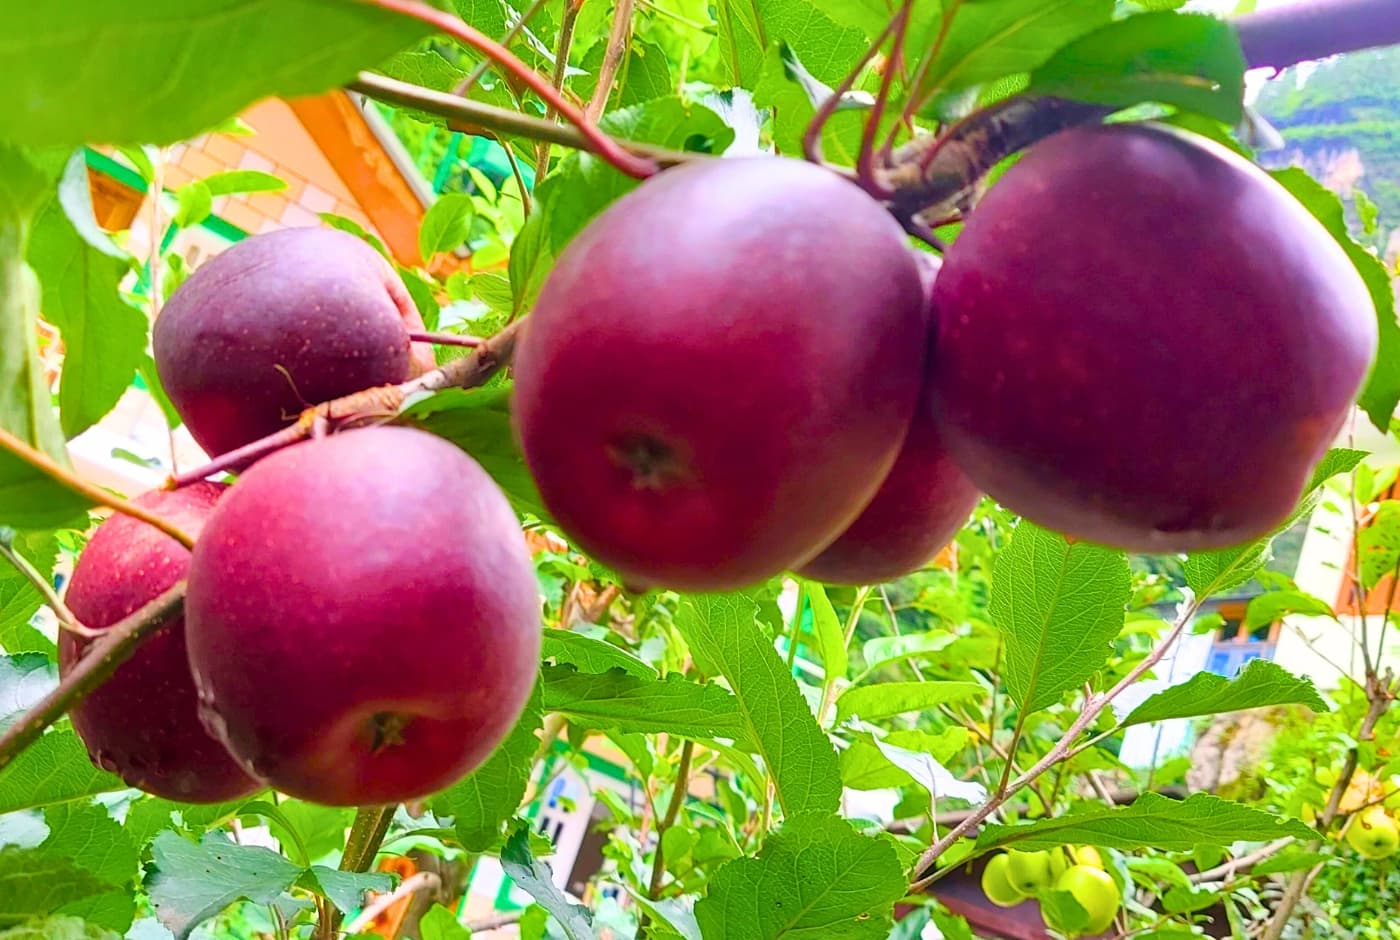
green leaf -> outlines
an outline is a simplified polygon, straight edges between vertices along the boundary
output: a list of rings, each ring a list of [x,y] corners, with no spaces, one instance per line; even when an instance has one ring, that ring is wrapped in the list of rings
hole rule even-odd
[[[675,621],[700,669],[707,675],[722,675],[735,693],[748,738],[761,754],[776,785],[778,802],[789,817],[806,812],[835,812],[840,799],[839,767],[834,749],[821,730],[796,683],[756,620],[756,602],[746,594],[684,596]]]
[[[1172,886],[1162,898],[1163,910],[1170,914],[1186,914],[1207,909],[1220,901],[1221,896],[1220,892],[1207,889]]]
[[[1317,503],[1321,485],[1336,474],[1352,471],[1365,457],[1365,451],[1335,448],[1329,451],[1316,467],[1297,507],[1283,523],[1267,536],[1241,546],[1214,551],[1191,553],[1184,562],[1183,569],[1187,583],[1196,596],[1203,599],[1246,583],[1267,560],[1272,540],[1277,534],[1288,528],[1298,519],[1312,512]]]
[[[1131,805],[1111,807],[1095,805],[1081,811],[1018,825],[987,825],[981,831],[975,844],[979,853],[1011,845],[1024,850],[1046,849],[1067,844],[1080,843],[1129,851],[1151,848],[1173,851],[1188,851],[1199,845],[1227,846],[1237,841],[1265,842],[1288,836],[1306,840],[1315,833],[1299,820],[1283,820],[1266,812],[1200,792],[1182,802],[1148,791],[1137,798]]]
[[[1052,889],[1038,893],[1037,898],[1046,924],[1066,936],[1075,937],[1087,932],[1090,922],[1090,914],[1069,891]]]
[[[465,242],[469,234],[475,213],[473,197],[464,193],[447,193],[439,196],[426,213],[421,223],[419,233],[419,248],[423,259],[429,260],[438,253],[454,250]]]
[[[0,928],[11,926],[34,916],[56,913],[65,905],[101,892],[105,886],[99,879],[66,859],[48,855],[37,849],[0,848]]]
[[[578,726],[591,729],[652,734],[667,733],[689,738],[743,738],[746,728],[735,697],[716,684],[691,682],[675,672],[660,680],[643,679],[616,669],[603,674],[580,673],[571,665],[545,666],[542,673],[544,711],[562,713]]]
[[[1383,261],[1351,237],[1340,198],[1300,168],[1288,168],[1271,173],[1329,232],[1347,254],[1367,287],[1374,303],[1379,333],[1378,353],[1366,383],[1357,401],[1376,427],[1387,434],[1391,418],[1400,399],[1400,325],[1397,321],[1396,300],[1391,277]]]
[[[856,716],[866,721],[877,721],[900,714],[927,711],[942,705],[983,699],[987,694],[987,689],[979,683],[952,681],[909,681],[852,687],[843,693],[836,701],[837,723]]]
[[[308,870],[305,879],[313,883],[313,889],[324,895],[341,911],[347,913],[363,906],[365,892],[387,893],[393,888],[395,879],[392,875],[381,872],[351,872],[316,864]]]
[[[120,940],[121,934],[86,922],[78,917],[60,915],[37,920],[31,920],[20,926],[5,930],[0,930],[0,940]]]
[[[207,833],[197,845],[170,831],[159,833],[152,843],[152,856],[156,871],[147,877],[146,888],[157,917],[180,940],[184,940],[196,926],[242,898],[262,905],[275,901],[302,874],[302,869],[267,848],[235,845],[222,832]]]
[[[1315,616],[1335,617],[1333,610],[1325,601],[1305,592],[1297,590],[1268,591],[1251,599],[1248,605],[1243,625],[1247,631],[1275,623],[1289,615],[1296,614]]]
[[[1130,596],[1130,571],[1124,554],[1085,542],[1071,540],[1023,520],[1016,528],[1008,545],[996,556],[989,602],[989,615],[1005,637],[1005,683],[1010,694],[1025,711],[1037,710],[1058,702],[1065,691],[1080,686],[1102,667],[1124,622],[1124,608]]]
[[[594,940],[595,936],[592,926],[592,914],[587,908],[570,902],[560,889],[555,885],[549,868],[533,856],[529,847],[529,826],[517,826],[506,842],[500,857],[502,868],[509,877],[553,916],[569,940]]]
[[[59,168],[40,167],[28,154],[0,143],[0,428],[67,468],[70,464],[38,355],[36,324],[40,290],[34,273],[24,261],[32,222]],[[68,523],[90,503],[5,450],[0,450],[0,524],[21,528],[51,528]],[[24,35],[6,31],[0,26],[0,36]],[[28,40],[14,45],[26,48]]]
[[[924,632],[894,636],[883,636],[870,639],[863,644],[862,655],[867,665],[866,674],[905,660],[919,658],[944,650],[957,640],[957,636],[949,631]]]
[[[483,852],[497,843],[503,825],[517,811],[533,769],[534,756],[539,747],[535,732],[541,726],[542,711],[540,686],[538,682],[515,726],[486,762],[466,777],[433,798],[432,805],[435,813],[452,817],[458,840],[467,851]]]
[[[457,918],[453,912],[440,904],[434,903],[420,919],[418,926],[420,940],[469,940],[471,933]]]
[[[542,659],[574,666],[581,672],[596,674],[605,673],[612,669],[620,669],[626,674],[643,679],[657,679],[659,674],[653,667],[613,644],[569,630],[548,628],[543,631]]]
[[[119,778],[92,765],[84,745],[70,726],[64,725],[43,735],[0,773],[0,813],[46,806],[127,787]]]
[[[107,885],[123,888],[135,880],[139,866],[138,849],[119,823],[111,817],[103,806],[96,804],[71,802],[49,806],[43,814],[50,834],[38,849],[46,855],[69,860]]]
[[[806,593],[813,613],[813,631],[820,653],[827,683],[837,678],[845,678],[848,668],[848,657],[843,627],[821,584],[808,580],[805,584]]]
[[[46,4],[9,4],[0,9],[0,35],[11,39],[0,45],[0,73],[10,77],[6,95],[0,101],[0,136],[22,144],[75,146],[86,143],[170,143],[193,136],[271,94],[292,97],[319,93],[345,84],[359,69],[370,67],[429,33],[428,27],[367,4],[318,2],[314,0],[190,0],[132,5],[93,0],[76,0],[59,7]]]
[[[1303,704],[1316,713],[1328,710],[1309,678],[1294,676],[1276,663],[1262,659],[1251,660],[1231,681],[1209,672],[1199,673],[1186,682],[1154,694],[1135,708],[1123,722],[1128,725],[1224,713],[1278,704]]]
[[[573,237],[594,217],[610,204],[639,185],[639,181],[623,174],[595,156],[580,152],[567,157],[556,172],[542,182],[536,192],[538,212],[546,218],[548,255],[555,258]],[[611,112],[598,123],[603,130],[626,139],[651,143],[670,148],[720,154],[733,139],[733,133],[712,110],[677,97],[667,97]],[[515,252],[512,248],[512,285],[518,284],[515,272]]]
[[[295,799],[284,799],[276,805],[262,801],[250,801],[243,804],[242,812],[264,815],[271,833],[280,843],[283,851],[300,865],[307,865],[343,847],[347,831],[353,822],[354,810],[344,807],[325,807]]]
[[[979,782],[960,780],[931,754],[921,749],[910,749],[894,743],[889,738],[877,735],[872,737],[872,742],[885,758],[909,775],[912,780],[928,792],[932,797],[957,799],[973,804],[985,802],[988,796],[987,788]]]
[[[172,219],[174,223],[183,228],[195,226],[207,219],[212,213],[212,194],[207,186],[200,180],[195,180],[179,188],[175,193],[177,200],[177,208]]]
[[[929,64],[926,76],[916,91],[922,98],[935,90],[952,91],[1034,69],[1067,43],[1108,22],[1113,12],[1113,0],[1004,0],[996,3],[966,3],[958,7],[940,47]]]
[[[451,441],[476,460],[501,488],[518,512],[532,515],[545,522],[550,519],[512,434],[508,403],[510,391],[508,385],[490,388],[450,389],[408,401],[399,415],[403,421]]]
[[[43,316],[63,334],[64,358],[58,395],[62,432],[71,439],[109,413],[131,384],[146,353],[148,320],[145,314],[124,301],[118,286],[130,268],[128,257],[98,231],[106,247],[94,247],[94,236],[83,237],[82,230],[97,229],[88,192],[87,168],[79,153],[69,164],[64,181],[76,171],[83,193],[80,205],[63,206],[54,200],[36,220],[28,251],[28,262],[41,281]]]
[[[200,181],[212,196],[248,193],[271,192],[281,191],[287,188],[287,182],[276,175],[262,171],[249,169],[237,169],[211,174]]]
[[[1246,65],[1234,26],[1212,15],[1159,12],[1134,16],[1108,24],[1066,45],[1032,74],[1028,93],[1076,99],[1123,108],[1146,102],[1160,103],[1210,116],[1226,123],[1238,123],[1243,117],[1244,74]]]
[[[16,715],[35,704],[55,686],[58,680],[57,667],[50,657],[40,652],[23,652],[19,654],[0,656],[0,729],[5,727],[9,716]]]
[[[874,735],[864,733],[856,736],[851,745],[841,753],[841,771],[843,783],[850,788],[863,790],[899,787],[915,784],[915,778],[887,755],[884,749],[876,745]],[[926,754],[939,763],[946,763],[967,747],[970,737],[969,732],[959,727],[951,727],[935,735],[918,729],[907,729],[890,732],[884,736],[885,747],[894,746],[909,752]]]
[[[789,817],[778,830],[769,835],[757,857],[731,860],[715,872],[706,895],[694,909],[703,936],[739,940],[769,940],[780,937],[819,937],[823,940],[885,939],[892,926],[893,905],[905,894],[906,881],[895,850],[886,840],[858,833],[848,821],[832,815],[807,813]]]
[[[1325,853],[1288,849],[1271,858],[1265,860],[1252,867],[1251,874],[1262,876],[1310,869],[1331,860],[1336,857]]]
[[[1386,500],[1381,502],[1371,520],[1357,533],[1359,572],[1362,583],[1367,590],[1374,588],[1383,578],[1394,573],[1400,564],[1400,500]]]
[[[779,42],[786,43],[819,81],[835,84],[869,45],[860,30],[838,22],[830,16],[832,4],[815,4],[805,0],[763,0],[757,3],[744,0],[720,0],[715,5],[715,17],[719,32],[718,41],[727,76],[735,86],[756,89],[765,72],[769,51],[776,51]]]

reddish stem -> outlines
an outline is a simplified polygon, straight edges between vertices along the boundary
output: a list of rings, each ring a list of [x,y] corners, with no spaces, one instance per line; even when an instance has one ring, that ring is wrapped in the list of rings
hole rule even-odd
[[[879,91],[863,132],[857,160],[857,175],[863,187],[876,198],[882,200],[890,197],[894,192],[879,180],[875,168],[876,136],[892,90],[893,79],[902,61],[905,38],[914,0],[905,0],[891,23],[893,38],[891,55],[886,64]]]
[[[438,345],[472,348],[482,345],[483,339],[479,337],[446,333],[425,332],[411,331],[408,336],[412,342],[428,343]]]
[[[826,165],[821,143],[821,133],[825,125],[837,109],[845,95],[851,91],[861,72],[872,59],[899,22],[900,14],[896,14],[877,37],[872,42],[867,50],[841,82],[821,104],[814,114],[804,134],[802,145],[806,159],[819,165]]]
[[[507,49],[455,16],[414,0],[359,0],[364,3],[423,22],[473,48],[497,63],[543,99],[545,103],[569,121],[595,147],[598,154],[620,172],[643,180],[659,170],[654,162],[629,153],[588,119],[580,110],[567,100],[544,78],[532,70]]]

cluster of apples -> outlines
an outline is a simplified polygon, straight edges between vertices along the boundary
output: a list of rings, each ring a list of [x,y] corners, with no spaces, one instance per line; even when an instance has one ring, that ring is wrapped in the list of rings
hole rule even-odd
[[[982,493],[1071,536],[1140,551],[1212,549],[1262,535],[1283,520],[1345,417],[1375,350],[1376,328],[1367,291],[1339,245],[1296,201],[1257,167],[1218,146],[1168,128],[1120,125],[1069,130],[1033,146],[976,208],[941,266],[912,248],[887,208],[829,168],[777,157],[707,160],[664,171],[603,211],[560,254],[518,343],[511,420],[547,508],[574,542],[634,586],[706,591],[739,588],[791,570],[829,582],[875,583],[922,567],[965,521]],[[71,587],[73,611],[93,628],[108,626],[187,574],[186,620],[146,647],[74,715],[93,758],[142,788],[187,800],[221,799],[262,782],[322,803],[385,802],[425,794],[469,770],[501,740],[529,693],[539,641],[538,595],[518,526],[502,495],[469,456],[417,430],[379,427],[301,443],[258,462],[228,491],[213,485],[144,499],[203,533],[192,555],[126,519],[106,522],[80,560]],[[308,404],[407,379],[433,362],[411,339],[423,323],[391,265],[357,238],[334,230],[294,229],[249,238],[200,267],[173,295],[153,328],[153,356],[167,393],[196,440],[211,454],[225,453],[286,426]],[[88,644],[67,636],[61,665],[69,669]]]
[[[981,887],[988,900],[1001,907],[1013,907],[1050,890],[1068,892],[1088,915],[1088,924],[1078,935],[1095,935],[1106,931],[1112,924],[1122,904],[1122,893],[1115,881],[1104,869],[1101,854],[1093,846],[1067,846],[1050,850],[1029,852],[1012,849],[992,857],[983,869]],[[1042,912],[1048,925],[1063,931],[1065,926],[1051,923],[1047,912],[1043,907]]]
[[[1356,769],[1338,805],[1339,812],[1349,816],[1343,831],[1343,837],[1350,846],[1368,860],[1382,860],[1394,856],[1400,849],[1400,821],[1396,818],[1400,810],[1400,776],[1392,776],[1388,781],[1363,769]],[[1339,775],[1339,768],[1318,768],[1315,774],[1316,782],[1329,789],[1335,785]],[[1306,804],[1303,808],[1304,819],[1311,824],[1316,819],[1316,808]]]
[[[730,590],[793,569],[827,581],[871,583],[920,568],[966,519],[980,490],[1031,520],[1078,538],[1138,552],[1219,549],[1265,535],[1285,519],[1347,415],[1375,352],[1377,329],[1368,291],[1340,245],[1300,203],[1258,167],[1213,142],[1164,127],[1119,124],[1064,131],[1033,146],[978,203],[938,269],[912,250],[889,212],[846,179],[814,165],[771,157],[704,161],[666,171],[611,205],[565,248],[546,282],[517,351],[513,416],[524,454],[549,510],[579,546],[638,586]]]
[[[412,428],[373,427],[296,444],[260,460],[232,486],[207,481],[135,499],[197,540],[193,552],[144,522],[116,515],[100,525],[77,562],[67,592],[68,605],[83,624],[100,631],[132,613],[184,577],[188,583],[183,617],[168,623],[72,712],[74,724],[95,762],[146,792],[191,803],[230,800],[270,785],[287,794],[330,805],[383,804],[421,797],[449,785],[488,757],[521,712],[537,672],[541,623],[537,582],[517,519],[503,494],[478,464],[451,443]],[[406,379],[411,363],[403,288],[383,259],[357,239],[337,232],[303,229],[249,238],[206,264],[178,289],[156,324],[154,352],[166,388],[195,437],[215,455],[255,439],[296,414],[299,394],[334,398],[369,384]],[[65,673],[93,648],[89,638],[64,633],[59,666]]]

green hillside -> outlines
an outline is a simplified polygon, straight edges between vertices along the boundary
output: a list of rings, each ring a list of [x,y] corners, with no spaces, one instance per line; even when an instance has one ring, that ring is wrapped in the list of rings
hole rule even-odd
[[[1325,154],[1353,147],[1359,154],[1365,171],[1358,185],[1379,205],[1382,231],[1388,231],[1400,226],[1400,47],[1349,55],[1319,66],[1300,89],[1293,69],[1266,85],[1256,105],[1262,114],[1282,132],[1291,152],[1300,150],[1308,160],[1322,159]]]

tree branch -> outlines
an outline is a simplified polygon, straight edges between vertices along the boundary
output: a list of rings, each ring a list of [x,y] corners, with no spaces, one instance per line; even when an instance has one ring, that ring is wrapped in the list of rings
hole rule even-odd
[[[398,804],[359,807],[349,832],[339,868],[343,871],[360,873],[368,871],[384,839]],[[332,906],[323,912],[316,929],[315,936],[318,940],[334,940],[341,920],[340,911]]]
[[[1377,47],[1400,44],[1400,10],[1394,0],[1302,0],[1286,6],[1274,7],[1238,17],[1234,21],[1248,64],[1253,68],[1266,67],[1283,68],[1305,61]]]
[[[403,898],[424,890],[436,890],[441,887],[442,881],[436,873],[429,871],[421,871],[405,879],[393,892],[377,898],[363,909],[345,928],[345,933],[353,935],[361,932],[379,916]]]
[[[656,899],[664,876],[665,866],[662,838],[667,830],[675,824],[682,804],[688,792],[689,774],[694,748],[694,741],[687,739],[683,742],[676,774],[676,779],[671,799],[663,817],[656,827],[657,843],[647,896],[652,899]]]
[[[358,0],[363,3],[422,22],[480,52],[499,64],[573,125],[581,135],[595,146],[599,155],[619,171],[639,179],[645,179],[658,169],[653,162],[629,153],[603,132],[579,109],[566,99],[546,80],[523,63],[507,49],[483,34],[456,16],[415,0]]]
[[[615,10],[602,64],[599,70],[597,85],[585,111],[589,119],[595,121],[601,117],[613,89],[616,75],[630,43],[632,18],[634,9],[634,0],[618,0]]]
[[[345,87],[362,95],[393,105],[416,109],[445,118],[451,129],[473,134],[510,135],[549,142],[599,155],[599,149],[575,128],[508,109],[468,100],[370,72],[362,72]],[[677,151],[644,143],[618,139],[614,142],[624,150],[665,166],[703,159],[714,159],[710,155],[696,152]]]
[[[194,539],[172,523],[153,513],[85,480],[47,455],[31,447],[8,431],[0,427],[0,447],[9,452],[30,466],[92,503],[109,508],[115,511],[147,523],[173,538],[187,548],[193,548]]]
[[[166,489],[174,489],[218,473],[238,471],[270,453],[310,437],[318,427],[343,429],[380,421],[395,414],[410,396],[422,392],[440,391],[450,388],[473,388],[485,383],[510,361],[520,329],[526,319],[522,317],[488,338],[479,341],[471,353],[402,384],[370,388],[306,409],[295,423],[273,434],[221,455],[203,466],[172,476],[166,483]]]
[[[106,629],[71,670],[52,691],[27,711],[0,736],[0,771],[8,765],[47,729],[103,682],[123,663],[130,658],[142,642],[183,611],[185,584],[183,579],[127,617]]]
[[[1182,604],[1171,630],[1152,652],[1109,690],[1086,702],[1080,714],[1049,752],[1028,770],[936,841],[923,854],[915,867],[916,879],[910,884],[910,893],[923,890],[942,876],[942,872],[930,870],[937,859],[960,838],[975,828],[1002,805],[1058,762],[1067,758],[1075,741],[1097,718],[1109,704],[1157,664],[1173,646],[1191,620],[1199,606],[1201,600],[1193,597],[1190,601]]]

